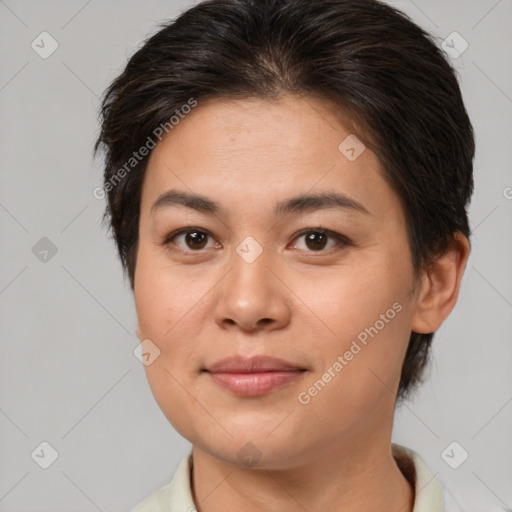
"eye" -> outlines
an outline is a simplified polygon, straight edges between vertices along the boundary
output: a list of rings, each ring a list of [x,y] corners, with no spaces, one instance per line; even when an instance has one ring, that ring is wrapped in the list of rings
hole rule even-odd
[[[212,247],[218,248],[222,246],[217,242],[213,243],[213,239],[207,231],[193,227],[187,227],[174,232],[167,237],[162,244],[172,251],[175,247],[184,252],[199,252],[208,248],[209,237],[212,239]],[[306,248],[297,247],[301,250],[305,250],[308,252],[328,252],[329,249],[350,245],[350,241],[344,236],[338,233],[320,228],[309,228],[298,233],[294,239],[303,239]],[[181,246],[179,242],[180,238],[182,241]],[[297,244],[293,247],[296,247],[301,244]],[[329,241],[331,242],[329,247]]]
[[[324,249],[331,249],[337,246],[342,246],[350,245],[350,242],[347,238],[340,234],[332,231],[321,228],[310,228],[300,232],[297,238],[302,238],[304,240],[307,252],[328,252]],[[336,243],[328,247],[329,238]]]
[[[210,234],[203,230],[192,227],[184,228],[168,236],[164,242],[164,246],[168,246],[170,250],[174,249],[170,245],[175,245],[180,249],[184,251],[192,250],[193,252],[197,252],[206,248],[207,248],[208,238]],[[181,246],[174,241],[179,239],[182,238],[184,245]],[[217,243],[213,246],[218,247],[221,245]]]

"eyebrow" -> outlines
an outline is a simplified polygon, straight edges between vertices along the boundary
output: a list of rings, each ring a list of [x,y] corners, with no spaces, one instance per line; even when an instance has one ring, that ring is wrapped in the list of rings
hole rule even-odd
[[[275,206],[274,215],[279,216],[294,213],[307,212],[322,209],[333,209],[350,210],[366,214],[371,215],[369,211],[359,202],[341,193],[335,192],[322,192],[324,193],[305,194],[301,194],[280,202]],[[166,207],[180,206],[184,206],[202,213],[214,215],[222,215],[224,211],[223,207],[217,202],[207,197],[200,195],[171,189],[159,196],[152,206],[150,212],[152,214],[156,211]]]

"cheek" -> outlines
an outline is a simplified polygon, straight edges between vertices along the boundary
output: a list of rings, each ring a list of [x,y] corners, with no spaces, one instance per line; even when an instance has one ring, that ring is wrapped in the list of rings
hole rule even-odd
[[[174,333],[182,322],[187,322],[188,312],[192,312],[194,305],[198,304],[204,291],[202,293],[194,276],[184,276],[182,271],[177,266],[170,268],[165,264],[165,260],[154,254],[142,244],[139,252],[135,278],[135,289],[134,294],[135,304],[141,336],[154,340],[157,344],[162,345],[161,350],[166,350],[165,341],[173,337]]]
[[[401,367],[410,334],[410,306],[408,302],[408,276],[404,266],[392,264],[391,258],[387,264],[385,259],[374,265],[367,261],[360,266],[355,265],[348,268],[340,268],[320,282],[316,279],[314,287],[310,281],[301,281],[307,304],[316,315],[311,319],[317,318],[316,325],[326,326],[327,337],[318,337],[323,341],[313,348],[321,362],[318,374],[312,376],[311,383],[318,379],[332,381],[333,385],[329,384],[330,391],[323,398],[327,400],[329,394],[335,402],[342,398],[354,409],[375,403],[388,393],[392,397],[399,380]],[[330,368],[337,378],[331,378],[329,373],[325,374]]]
[[[366,328],[371,326],[397,302],[403,305],[406,298],[407,282],[403,274],[397,273],[391,264],[373,263],[368,259],[358,265],[340,266],[328,274],[318,277],[300,280],[297,294],[311,309],[320,324],[325,325],[333,340],[338,339],[343,342],[355,337]],[[388,316],[395,318],[396,311],[391,310]]]
[[[345,429],[363,430],[375,424],[386,410],[392,409],[400,376],[402,363],[409,336],[407,326],[408,314],[403,304],[393,303],[383,300],[381,308],[377,303],[374,310],[356,309],[352,312],[340,310],[336,323],[331,319],[338,336],[332,341],[325,341],[317,348],[321,353],[322,363],[301,388],[301,402],[310,401],[304,408],[304,412],[308,411],[313,416],[322,417],[324,431],[334,432]],[[326,415],[325,411],[334,411]]]
[[[195,329],[198,323],[191,321],[201,308],[196,295],[198,291],[177,272],[162,269],[153,255],[142,247],[139,253],[138,264],[136,271],[134,296],[140,335],[141,339],[149,339],[158,347],[159,355],[150,365],[144,366],[147,380],[155,400],[166,417],[179,433],[186,437],[190,435],[191,418],[200,417],[202,411],[196,410],[190,393],[194,394],[194,372],[198,371],[193,359],[197,336]]]
[[[209,281],[206,276],[202,277],[192,270],[175,265],[170,268],[168,262],[156,255],[149,249],[141,246],[135,278],[135,290],[134,295],[140,335],[142,339],[148,338],[158,347],[159,355],[151,365],[145,367],[146,373],[156,399],[162,407],[166,397],[179,397],[183,392],[180,384],[188,389],[195,385],[195,379],[203,362],[201,344],[205,331],[208,313],[207,293],[214,283]]]

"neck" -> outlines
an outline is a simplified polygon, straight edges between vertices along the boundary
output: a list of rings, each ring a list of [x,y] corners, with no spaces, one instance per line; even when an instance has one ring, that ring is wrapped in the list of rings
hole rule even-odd
[[[359,442],[345,443],[337,448],[328,442],[324,448],[315,447],[314,453],[304,454],[302,462],[283,469],[257,469],[242,468],[212,455],[194,446],[193,451],[193,476],[192,483],[194,499],[199,512],[265,511],[274,512],[285,510],[316,512],[328,510],[374,510],[398,512],[411,512],[414,504],[414,489],[401,471],[392,454],[390,439],[385,442],[369,442],[369,438],[363,436]],[[407,465],[400,461],[400,467],[405,469]]]

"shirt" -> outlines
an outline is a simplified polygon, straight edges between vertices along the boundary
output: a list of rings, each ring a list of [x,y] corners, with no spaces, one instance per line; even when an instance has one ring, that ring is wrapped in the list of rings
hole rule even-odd
[[[463,512],[456,504],[452,496],[444,490],[439,481],[435,479],[431,472],[418,454],[415,451],[392,442],[392,453],[400,469],[415,489],[415,502],[412,512]],[[192,449],[181,461],[170,483],[162,487],[156,492],[145,499],[129,512],[196,512],[191,486]]]

